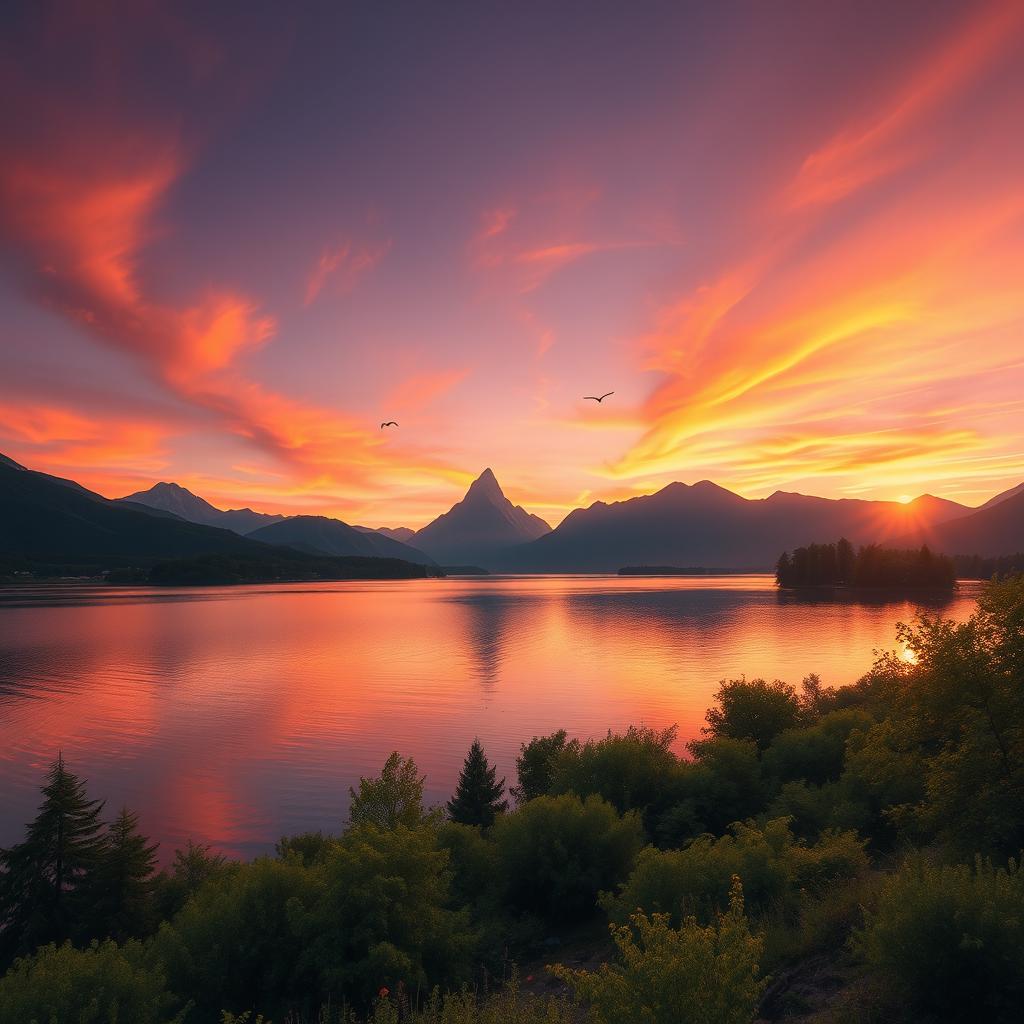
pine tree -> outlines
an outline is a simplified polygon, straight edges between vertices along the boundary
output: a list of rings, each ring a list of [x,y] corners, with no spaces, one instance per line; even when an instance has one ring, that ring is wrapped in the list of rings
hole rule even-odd
[[[127,938],[141,936],[147,931],[152,920],[157,845],[149,843],[148,839],[138,831],[138,817],[125,807],[111,825],[107,834],[107,848],[96,872],[96,908],[98,931],[105,937],[110,937],[121,943]]]
[[[506,810],[509,802],[501,799],[505,788],[505,779],[496,782],[496,768],[489,764],[479,740],[475,739],[466,757],[455,794],[447,805],[449,817],[454,821],[475,826],[489,827],[497,814]]]
[[[38,816],[28,827],[25,841],[8,849],[0,850],[0,948],[9,954],[31,951],[43,943],[81,937],[88,929],[95,874],[107,846],[100,816],[104,802],[87,798],[84,783],[66,768],[61,755],[49,771]]]

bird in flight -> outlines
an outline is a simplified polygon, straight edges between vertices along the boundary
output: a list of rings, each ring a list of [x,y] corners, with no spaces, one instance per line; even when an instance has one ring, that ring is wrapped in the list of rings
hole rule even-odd
[[[380,429],[384,429],[385,427],[394,426],[398,426],[397,421],[385,421],[380,423]]]
[[[606,398],[615,393],[613,392],[609,392],[599,396],[584,396],[584,400],[592,400],[600,404]]]

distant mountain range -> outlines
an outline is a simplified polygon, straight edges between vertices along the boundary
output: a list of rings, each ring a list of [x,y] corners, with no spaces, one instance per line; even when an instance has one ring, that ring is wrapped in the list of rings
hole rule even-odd
[[[209,554],[250,554],[269,545],[311,556],[393,558],[420,565],[476,565],[492,571],[535,572],[616,572],[622,567],[679,565],[729,570],[769,570],[783,550],[845,537],[856,545],[871,543],[899,546],[926,544],[947,554],[994,556],[1024,551],[1024,483],[997,495],[977,509],[926,494],[907,503],[853,499],[830,499],[779,491],[764,499],[746,499],[707,480],[694,484],[672,483],[653,494],[575,510],[553,531],[544,520],[509,501],[489,468],[472,483],[463,499],[420,530],[357,527],[328,517],[267,515],[247,508],[222,511],[181,486],[167,482],[111,502],[71,481],[30,471],[0,455],[0,554],[19,555],[39,560],[181,557]]]
[[[293,578],[323,579],[424,576],[423,557],[398,559],[393,551],[367,559],[358,554],[330,557],[243,537],[230,530],[191,522],[173,513],[131,501],[108,500],[74,482],[28,470],[4,456],[0,460],[0,573],[25,571],[45,575],[92,575],[107,570],[148,572],[162,569],[162,582],[210,582]],[[382,537],[381,545],[405,546]]]
[[[189,522],[228,529],[241,535],[246,535],[264,526],[284,520],[284,516],[259,513],[247,508],[232,510],[221,510],[177,483],[161,482],[146,490],[140,491],[116,500],[145,506],[167,512]]]
[[[929,529],[938,523],[971,513],[967,506],[926,495],[909,503],[823,498],[779,491],[764,499],[748,500],[711,482],[702,481],[692,486],[674,482],[656,493],[610,504],[599,502],[569,514],[553,532],[516,551],[511,564],[523,571],[608,572],[624,566],[661,565],[703,566],[712,568],[764,570],[772,567],[780,552],[812,542],[835,540],[843,535],[855,544],[888,543],[920,527]]]
[[[542,519],[513,504],[505,496],[492,470],[488,467],[470,486],[464,498],[449,510],[415,533],[414,544],[443,564],[475,564],[489,568],[494,564],[501,564],[511,558],[510,551],[550,533],[552,528]]]
[[[249,534],[250,539],[286,546],[313,554],[340,555],[355,555],[398,558],[418,564],[435,565],[434,560],[421,550],[373,530],[355,528],[339,520],[326,517],[301,515],[288,518],[260,528]]]

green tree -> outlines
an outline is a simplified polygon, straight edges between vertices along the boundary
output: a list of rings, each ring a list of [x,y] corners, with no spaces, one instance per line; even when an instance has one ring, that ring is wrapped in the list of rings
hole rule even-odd
[[[111,940],[100,944],[94,942],[85,949],[75,949],[69,943],[58,947],[52,944],[41,947],[31,956],[18,960],[0,981],[0,1021],[23,1024],[178,1024],[185,1018],[185,1010],[174,1013],[176,1001],[167,990],[162,970],[148,963],[142,945],[132,941],[120,947]]]
[[[567,745],[567,733],[563,728],[547,736],[535,737],[528,743],[522,744],[520,754],[516,762],[518,785],[510,790],[512,797],[520,804],[549,793],[554,769],[559,756]]]
[[[489,828],[493,823],[496,815],[507,810],[509,801],[502,799],[505,787],[505,779],[496,780],[496,767],[489,764],[479,739],[474,739],[466,758],[459,778],[455,795],[447,804],[448,814],[452,821],[468,825]]]
[[[153,925],[156,856],[157,844],[151,844],[138,830],[138,817],[124,807],[107,831],[107,846],[96,870],[96,913],[101,933],[119,942],[145,934]]]
[[[6,955],[27,952],[48,941],[89,937],[96,870],[107,849],[101,817],[103,801],[87,799],[85,784],[67,769],[61,755],[48,772],[41,805],[36,819],[28,826],[25,841],[0,852],[0,934]]]
[[[706,927],[688,917],[677,930],[671,927],[667,915],[634,913],[629,925],[610,927],[622,963],[604,964],[598,972],[578,971],[557,967],[553,971],[573,988],[578,998],[589,1004],[589,1020],[599,1024],[751,1024],[766,982],[758,977],[762,940],[751,935],[744,911],[742,889],[738,878],[733,879],[728,912]]]
[[[423,792],[425,777],[420,775],[413,759],[403,759],[398,752],[393,752],[388,758],[379,777],[371,778],[360,777],[358,788],[349,788],[351,800],[349,818],[351,827],[371,824],[383,829],[392,829],[401,824],[411,829],[424,821]]]
[[[491,833],[497,852],[498,874],[505,902],[510,908],[561,921],[582,918],[594,911],[598,892],[612,888],[625,879],[642,844],[643,829],[635,811],[620,817],[613,806],[594,794],[583,801],[571,794],[557,797],[540,797],[497,819]]]
[[[923,616],[915,626],[901,626],[898,635],[905,654],[885,656],[875,669],[887,686],[888,716],[865,737],[865,747],[890,754],[891,769],[879,758],[875,768],[880,775],[908,775],[921,781],[920,790],[904,803],[889,806],[887,816],[911,833],[945,840],[967,857],[976,852],[1014,856],[1024,844],[1024,575],[991,584],[979,599],[977,612],[964,624]]]
[[[799,724],[801,713],[800,702],[793,687],[776,679],[770,683],[760,678],[749,681],[743,678],[721,682],[715,697],[716,707],[710,708],[705,715],[708,725],[703,731],[711,736],[753,740],[761,751],[767,748],[776,735]]]

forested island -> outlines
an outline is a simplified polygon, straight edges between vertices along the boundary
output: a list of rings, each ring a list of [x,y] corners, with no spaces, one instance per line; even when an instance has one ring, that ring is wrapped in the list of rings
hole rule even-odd
[[[855,548],[845,537],[834,543],[812,544],[781,554],[776,565],[776,584],[784,588],[839,586],[858,588],[917,589],[950,589],[956,584],[956,570],[953,560],[945,555],[933,553],[927,546],[909,550],[888,549],[874,543]]]
[[[129,809],[107,809],[58,755],[44,780],[39,815],[0,858],[0,1020],[153,1024],[258,1021],[448,1024],[679,1024],[738,1024],[758,1020],[1016,1022],[1024,992],[1024,880],[1017,863],[1024,832],[1024,576],[989,584],[968,623],[925,618],[898,631],[899,653],[882,655],[859,683],[832,689],[810,675],[800,687],[763,679],[722,681],[701,737],[677,754],[675,730],[639,727],[582,742],[561,731],[523,743],[509,791],[478,743],[472,743],[455,793],[445,807],[424,807],[422,777],[413,761],[393,753],[380,774],[352,786],[349,816],[335,831],[283,837],[274,855],[243,863],[190,843],[158,871],[156,850]]]
[[[619,569],[618,575],[623,576],[698,576],[711,574],[715,571],[701,567],[680,567],[664,565],[649,566],[645,565],[626,566]]]

